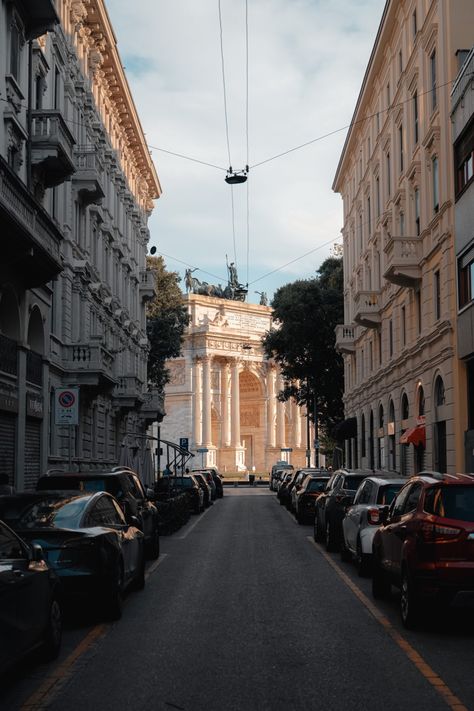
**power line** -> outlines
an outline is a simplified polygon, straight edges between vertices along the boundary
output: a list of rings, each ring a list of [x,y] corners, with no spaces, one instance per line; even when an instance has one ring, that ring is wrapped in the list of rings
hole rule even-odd
[[[226,172],[227,170],[226,168],[209,163],[186,155],[174,152],[148,144],[147,145],[148,148],[169,154],[178,157],[191,161]]]
[[[334,243],[337,240],[332,239],[328,241],[299,256],[275,269],[263,275],[249,283],[248,286],[250,286],[277,272],[294,263],[327,246]]]
[[[225,67],[223,45],[223,30],[222,21],[221,4],[221,0],[218,0],[218,13],[219,17],[220,37],[220,45],[221,61],[222,73],[223,91],[224,111],[225,121],[226,135],[229,166],[233,165],[232,164],[230,151],[229,130],[228,122],[227,103],[226,91],[225,72]]]

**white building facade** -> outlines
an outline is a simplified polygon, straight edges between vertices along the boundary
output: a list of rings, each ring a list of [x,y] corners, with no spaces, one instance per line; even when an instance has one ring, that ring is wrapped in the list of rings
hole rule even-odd
[[[29,3],[1,0],[0,91],[5,100],[0,107],[0,145],[2,180],[0,208],[2,247],[8,258],[0,271],[0,346],[7,356],[0,366],[0,445],[6,470],[17,488],[32,488],[38,475],[51,466],[107,467],[118,462],[124,437],[143,433],[149,420],[157,418],[159,407],[147,392],[146,363],[148,350],[144,301],[154,295],[153,275],[146,270],[148,217],[161,190],[121,64],[112,27],[102,0],[40,0]],[[59,426],[55,419],[57,388],[78,388],[79,408],[77,426]]]
[[[459,375],[456,334],[456,284],[454,242],[454,199],[450,91],[458,70],[458,50],[472,46],[474,35],[474,6],[469,0],[452,3],[441,0],[387,1],[332,188],[343,196],[344,282],[345,322],[337,328],[337,348],[345,357],[345,416],[357,419],[357,434],[346,441],[346,460],[348,464],[396,470],[408,475],[426,468],[452,472],[461,466],[462,435],[459,428]]]

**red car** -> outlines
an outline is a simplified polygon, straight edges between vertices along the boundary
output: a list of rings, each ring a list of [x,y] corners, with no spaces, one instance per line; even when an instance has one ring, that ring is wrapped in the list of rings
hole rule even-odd
[[[474,591],[474,474],[461,474],[451,475],[426,472],[409,479],[390,506],[382,511],[382,524],[375,534],[373,544],[373,559],[374,563],[372,589],[375,599],[389,594],[391,583],[400,588],[400,611],[403,624],[409,628],[416,624],[423,601],[432,600],[448,605],[459,591]]]

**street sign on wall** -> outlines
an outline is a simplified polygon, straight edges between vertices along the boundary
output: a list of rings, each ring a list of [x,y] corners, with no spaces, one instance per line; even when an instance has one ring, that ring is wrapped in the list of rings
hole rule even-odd
[[[65,388],[54,388],[55,424],[58,425],[77,425],[79,420],[79,387],[69,387]]]
[[[188,450],[189,444],[189,438],[183,437],[181,438],[180,439],[180,448],[187,450]]]

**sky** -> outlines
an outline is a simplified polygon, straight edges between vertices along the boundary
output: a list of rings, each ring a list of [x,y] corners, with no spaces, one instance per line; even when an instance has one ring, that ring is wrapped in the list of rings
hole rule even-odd
[[[105,0],[117,39],[118,48],[163,191],[149,220],[152,244],[163,255],[168,269],[184,276],[185,267],[197,268],[193,276],[212,284],[227,283],[226,258],[237,265],[239,282],[248,285],[248,302],[257,303],[263,290],[271,300],[276,289],[295,280],[313,278],[319,266],[330,255],[334,244],[341,242],[342,202],[331,186],[386,0],[248,0],[248,63],[246,49],[246,0],[219,0],[206,0]],[[230,187],[225,181],[227,167],[242,171],[248,161],[250,169],[247,183]],[[171,155],[165,151],[180,154],[209,165]],[[290,150],[311,141],[315,142],[298,150]],[[226,116],[229,138],[227,145]]]

